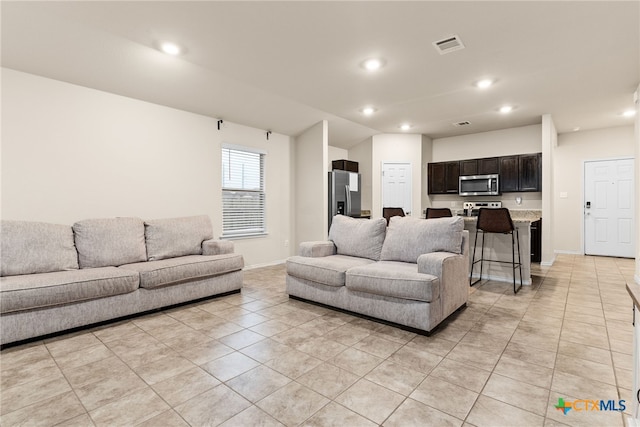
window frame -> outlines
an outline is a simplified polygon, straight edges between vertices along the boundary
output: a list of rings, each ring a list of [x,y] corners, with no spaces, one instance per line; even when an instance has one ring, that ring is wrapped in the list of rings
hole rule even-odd
[[[266,194],[266,158],[267,152],[260,149],[232,144],[223,143],[221,149],[221,177],[222,217],[222,232],[221,239],[235,239],[259,237],[267,235]],[[237,186],[230,186],[225,178],[225,173],[233,174],[233,169],[225,166],[225,156],[232,156],[234,151],[238,157],[258,155],[259,169],[258,176],[250,176],[246,181],[254,181],[258,178],[259,184],[259,189],[243,188],[244,184]],[[259,217],[256,221],[249,218],[249,224],[253,221],[259,226],[240,228],[238,223],[234,225],[233,219],[225,218],[229,212],[233,212],[233,207],[227,206],[231,196],[236,196],[239,194],[245,194],[257,196],[258,201],[254,204],[258,210]],[[245,182],[246,175],[243,171],[241,181]],[[240,212],[240,208],[236,208],[236,212]],[[252,207],[251,201],[248,206]],[[230,225],[234,226],[228,229]],[[229,161],[233,161],[232,157]]]

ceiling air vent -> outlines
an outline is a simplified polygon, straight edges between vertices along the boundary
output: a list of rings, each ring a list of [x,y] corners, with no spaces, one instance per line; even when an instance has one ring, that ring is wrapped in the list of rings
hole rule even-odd
[[[467,126],[471,124],[469,121],[463,121],[454,123],[452,124],[457,127]]]
[[[458,35],[454,35],[438,41],[432,42],[437,51],[442,55],[458,50],[462,49],[465,47]]]

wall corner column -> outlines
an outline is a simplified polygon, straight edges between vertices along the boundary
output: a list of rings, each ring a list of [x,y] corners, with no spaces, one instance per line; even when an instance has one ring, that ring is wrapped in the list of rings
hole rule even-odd
[[[555,259],[554,224],[554,187],[553,166],[554,152],[558,143],[558,137],[554,122],[550,114],[546,114],[542,116],[542,216],[543,220],[542,231],[542,250],[541,265],[550,266],[554,263]]]

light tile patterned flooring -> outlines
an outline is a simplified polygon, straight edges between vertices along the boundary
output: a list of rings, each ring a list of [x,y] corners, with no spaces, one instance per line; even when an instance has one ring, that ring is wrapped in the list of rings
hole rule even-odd
[[[623,415],[618,412],[560,412],[553,407],[560,399],[626,399],[630,404],[632,383],[632,312],[624,281],[632,281],[634,260],[561,255],[551,269],[534,268],[534,284],[513,296],[510,284],[489,281],[471,289],[469,306],[428,337],[286,298],[283,266],[247,270],[242,293],[8,349],[0,353],[1,378],[0,425],[121,426],[251,426],[255,425],[362,426],[486,426],[623,425]]]

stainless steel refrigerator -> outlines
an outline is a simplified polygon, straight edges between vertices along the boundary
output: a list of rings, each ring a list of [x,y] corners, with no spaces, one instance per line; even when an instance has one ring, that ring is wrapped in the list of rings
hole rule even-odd
[[[361,175],[358,173],[339,170],[334,170],[328,173],[329,177],[329,227],[330,227],[334,216],[338,214],[354,217],[361,217]]]

